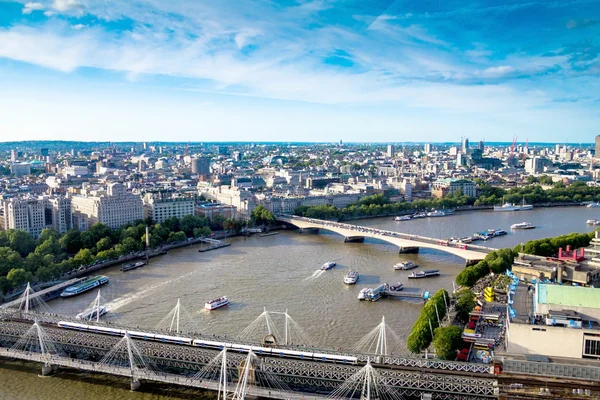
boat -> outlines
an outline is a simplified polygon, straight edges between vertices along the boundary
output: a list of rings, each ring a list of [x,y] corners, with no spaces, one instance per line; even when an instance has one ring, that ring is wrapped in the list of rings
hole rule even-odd
[[[410,279],[417,279],[431,277],[440,275],[440,271],[438,270],[423,270],[425,271],[415,272],[411,273],[408,277]]]
[[[351,270],[345,275],[344,279],[344,283],[349,285],[354,284],[357,282],[359,275],[360,274],[356,271]]]
[[[367,298],[368,292],[371,290],[368,288],[362,288],[358,295],[358,299],[361,300],[365,300]]]
[[[589,208],[593,208],[600,207],[600,202],[595,202],[593,203],[587,204],[586,207]]]
[[[227,297],[223,296],[223,297],[216,299],[210,301],[206,303],[204,308],[207,310],[212,310],[225,306],[229,303],[229,301]]]
[[[440,212],[443,212],[446,216],[449,215],[453,215],[455,214],[455,210],[453,209],[441,209]]]
[[[411,261],[404,261],[406,262],[401,262],[394,265],[393,269],[396,270],[408,270],[413,269],[418,267],[418,264],[416,264]]]
[[[399,291],[403,290],[404,284],[400,282],[399,282],[395,285],[389,285],[389,290],[392,291]]]
[[[93,307],[89,309],[88,309],[81,313],[77,314],[76,319],[83,320],[90,320],[95,319],[100,317],[108,312],[107,308],[104,306],[99,307],[101,308]],[[99,315],[97,315],[97,310],[98,312]]]
[[[146,265],[146,262],[142,261],[138,262],[124,265],[120,268],[123,272],[135,269],[143,266]]]
[[[600,220],[596,219],[589,219],[585,222],[589,225],[592,225],[597,226],[595,225],[600,225]]]
[[[507,232],[505,230],[501,229],[495,229],[494,232],[494,236],[500,236],[507,235]]]
[[[528,222],[520,222],[522,223],[518,223],[511,225],[511,229],[534,229],[535,227],[534,225]]]
[[[398,216],[394,217],[394,221],[404,221],[411,220],[412,218],[411,216],[407,215],[405,216]]]
[[[326,263],[322,265],[320,269],[323,270],[327,270],[332,268],[336,266],[336,263],[334,262],[326,262]]]
[[[423,212],[421,213],[417,213],[412,216],[413,219],[420,218],[424,218],[428,215],[427,214]]]
[[[523,197],[522,205],[517,205],[507,202],[505,203],[501,206],[494,206],[494,211],[522,211],[529,210],[533,209],[533,205],[531,205],[525,204],[525,201]]]
[[[457,240],[457,242],[462,243],[472,243],[473,239],[473,238],[469,236],[470,237],[464,237]]]
[[[434,210],[432,211],[427,213],[427,217],[441,217],[445,216],[445,213],[440,211]]]
[[[99,275],[92,278],[87,279],[77,284],[68,287],[61,293],[60,297],[69,297],[77,295],[83,293],[92,289],[100,286],[109,282],[109,279],[105,276]]]
[[[269,232],[267,233],[259,234],[259,237],[266,237],[276,235],[280,233],[278,232]]]

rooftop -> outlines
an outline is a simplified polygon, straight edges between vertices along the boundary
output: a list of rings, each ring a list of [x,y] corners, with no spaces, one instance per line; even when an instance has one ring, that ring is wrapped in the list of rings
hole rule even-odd
[[[600,308],[600,290],[593,288],[575,286],[539,284],[537,291],[537,302],[543,304],[553,304],[571,307]]]

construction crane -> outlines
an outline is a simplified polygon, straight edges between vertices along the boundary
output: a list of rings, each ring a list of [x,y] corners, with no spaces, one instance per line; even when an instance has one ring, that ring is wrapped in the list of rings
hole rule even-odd
[[[514,136],[513,139],[510,149],[510,151],[508,161],[508,165],[511,166],[512,166],[513,162],[515,145],[518,138],[517,136]]]

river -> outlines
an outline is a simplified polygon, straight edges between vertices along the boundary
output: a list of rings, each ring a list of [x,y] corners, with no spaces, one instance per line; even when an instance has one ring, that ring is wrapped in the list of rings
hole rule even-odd
[[[164,320],[179,298],[182,306],[181,329],[213,334],[237,336],[261,314],[264,309],[282,312],[287,310],[310,344],[330,348],[349,348],[375,327],[384,315],[388,325],[403,343],[421,309],[421,302],[386,298],[374,303],[357,301],[357,295],[361,288],[402,281],[408,291],[451,289],[455,276],[464,266],[464,259],[432,250],[421,250],[419,254],[398,254],[396,247],[368,239],[364,244],[354,243],[345,244],[342,237],[323,231],[318,235],[300,233],[296,231],[282,231],[276,236],[229,239],[233,246],[199,254],[197,245],[170,251],[167,255],[152,259],[148,266],[124,273],[115,266],[102,271],[111,281],[100,289],[111,310],[110,320],[128,325],[151,328],[165,325]],[[594,230],[584,222],[590,218],[600,218],[600,208],[561,207],[537,209],[523,212],[498,212],[488,211],[462,212],[452,216],[397,222],[387,218],[356,220],[356,224],[444,239],[453,236],[466,236],[492,227],[508,230],[508,235],[488,240],[484,245],[498,248],[516,245],[532,239]],[[1,361],[0,365],[3,383],[0,398],[20,400],[31,399],[61,400],[85,397],[92,400],[109,398],[154,399],[187,398],[188,392],[157,386],[147,386],[140,394],[127,391],[127,382],[82,374],[62,372],[51,378],[38,378],[29,365]],[[52,300],[48,304],[52,311],[59,314],[74,315],[86,308],[94,299],[96,292],[92,291],[73,298]],[[441,277],[421,280],[407,280],[408,271],[393,271],[392,266],[402,260],[413,260],[423,268],[441,270]],[[224,295],[230,298],[229,306],[210,312],[202,310],[206,301]],[[343,285],[343,276],[348,269],[357,269],[360,273],[358,284],[351,286]],[[523,221],[534,223],[536,230],[510,231],[510,224]],[[319,271],[320,266],[327,261],[336,261],[337,267],[327,271]],[[283,334],[282,316],[273,315],[273,320],[278,330]],[[297,329],[291,329],[291,341],[298,344],[302,341]],[[252,338],[259,341],[261,335],[256,331]]]

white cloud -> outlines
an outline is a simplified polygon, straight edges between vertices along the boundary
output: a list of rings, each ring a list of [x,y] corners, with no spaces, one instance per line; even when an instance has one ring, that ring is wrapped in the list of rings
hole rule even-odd
[[[45,16],[50,17],[56,15],[56,12],[52,11],[48,11],[50,10],[44,12],[44,14]]]
[[[487,78],[498,78],[506,76],[511,74],[516,71],[514,67],[508,66],[500,66],[496,67],[492,67],[488,68],[481,72],[480,76]]]
[[[247,45],[249,41],[249,40],[261,35],[263,33],[259,31],[259,30],[250,28],[252,29],[243,30],[235,35],[234,40],[236,43],[239,49],[241,49]]]
[[[77,24],[72,26],[72,29],[76,30],[80,30],[86,27],[86,25],[81,24]]]
[[[22,10],[23,15],[24,14],[31,14],[33,11],[37,11],[42,10],[45,8],[43,4],[36,2],[30,2],[25,4]]]
[[[82,4],[79,3],[78,0],[54,0],[52,7],[56,10],[60,12],[70,12],[74,11],[78,13],[82,12],[83,8]]]

